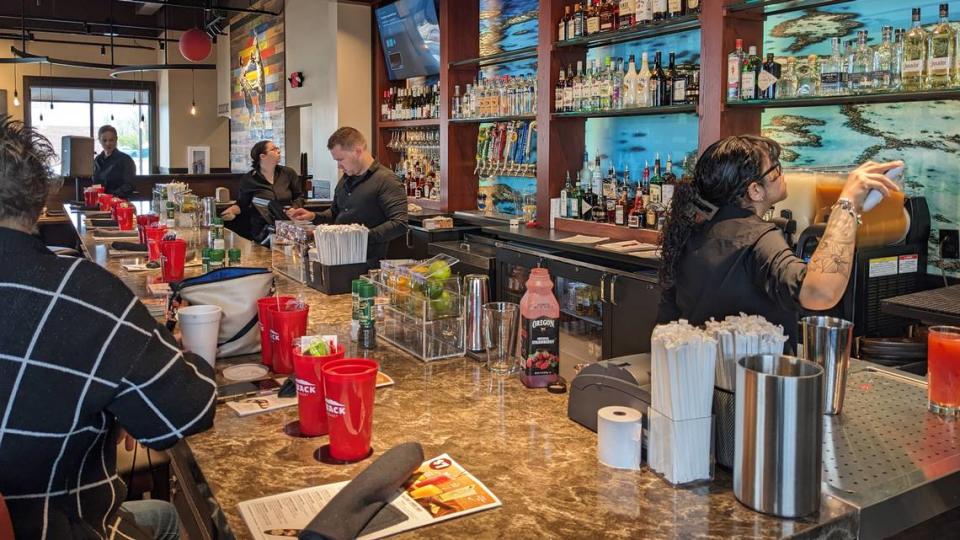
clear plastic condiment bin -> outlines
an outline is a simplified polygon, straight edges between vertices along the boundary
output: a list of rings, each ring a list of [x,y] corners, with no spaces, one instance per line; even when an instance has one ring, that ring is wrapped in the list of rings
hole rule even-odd
[[[297,223],[290,221],[277,221],[275,225],[276,231],[271,241],[271,263],[274,270],[300,283],[306,283],[309,276],[309,251],[313,244],[313,231],[315,226],[311,224]]]

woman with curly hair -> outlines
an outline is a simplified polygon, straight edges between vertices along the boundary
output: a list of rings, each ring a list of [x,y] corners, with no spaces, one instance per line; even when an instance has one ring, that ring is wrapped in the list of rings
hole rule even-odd
[[[709,146],[698,159],[692,180],[678,185],[664,228],[660,277],[663,289],[658,318],[661,323],[684,318],[695,324],[741,312],[758,315],[783,326],[795,347],[797,340],[799,310],[825,310],[836,306],[846,289],[853,263],[856,235],[864,200],[871,189],[877,189],[885,196],[899,188],[883,174],[903,162],[865,163],[850,173],[837,202],[833,207],[823,237],[808,263],[795,256],[778,228],[760,217],[787,197],[787,187],[779,160],[781,148],[774,140],[757,136],[743,135],[724,138]]]

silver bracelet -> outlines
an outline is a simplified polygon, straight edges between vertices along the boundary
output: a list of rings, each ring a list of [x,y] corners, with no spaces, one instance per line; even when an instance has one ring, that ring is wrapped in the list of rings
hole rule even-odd
[[[839,198],[832,208],[838,208],[848,212],[854,219],[858,227],[862,224],[862,219],[861,214],[857,212],[854,205],[852,201],[844,197],[845,198]]]

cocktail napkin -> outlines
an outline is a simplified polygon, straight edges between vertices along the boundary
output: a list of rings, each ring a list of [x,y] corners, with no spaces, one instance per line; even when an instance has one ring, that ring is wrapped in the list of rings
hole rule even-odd
[[[371,520],[396,496],[403,484],[425,459],[421,445],[415,442],[407,442],[393,447],[372,463],[330,500],[304,530],[299,535],[300,540],[346,540],[358,537]]]

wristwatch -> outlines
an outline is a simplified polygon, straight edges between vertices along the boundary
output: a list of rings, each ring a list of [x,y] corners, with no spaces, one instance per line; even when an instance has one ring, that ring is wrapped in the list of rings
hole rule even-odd
[[[843,197],[844,198],[839,198],[832,208],[838,208],[845,211],[849,212],[854,218],[858,227],[863,223],[862,222],[861,214],[857,212],[857,211],[853,202],[847,198]]]

